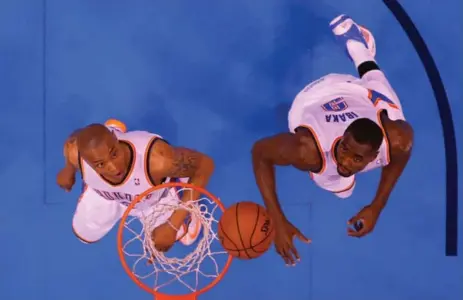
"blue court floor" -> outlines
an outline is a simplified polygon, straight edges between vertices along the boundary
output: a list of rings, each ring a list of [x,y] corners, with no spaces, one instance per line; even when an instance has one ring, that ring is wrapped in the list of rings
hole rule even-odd
[[[2,0],[0,4],[0,93],[3,108],[0,112],[1,139],[0,180],[4,194],[0,211],[0,300],[54,300],[153,299],[128,278],[118,260],[114,231],[97,244],[84,246],[72,233],[71,222],[79,192],[78,184],[71,193],[64,193],[55,184],[55,175],[62,166],[62,143],[71,131],[92,122],[102,122],[110,117],[124,120],[130,129],[148,130],[165,136],[171,143],[195,148],[208,153],[216,160],[217,170],[209,188],[228,205],[245,199],[262,203],[251,171],[250,150],[255,139],[287,129],[286,114],[293,97],[307,83],[331,72],[356,74],[353,65],[334,41],[328,27],[329,20],[341,13],[346,13],[375,33],[378,62],[401,98],[406,116],[414,127],[416,137],[414,154],[373,233],[364,239],[349,238],[346,233],[346,221],[372,200],[378,180],[378,171],[361,175],[353,198],[342,201],[315,187],[306,174],[290,169],[278,170],[279,194],[287,215],[313,242],[310,246],[297,242],[303,260],[296,267],[287,268],[273,249],[255,261],[234,261],[224,281],[199,299],[210,300],[254,299],[329,300],[463,300],[463,256],[445,256],[445,157],[441,123],[434,94],[419,57],[397,20],[382,1],[344,0],[303,1],[299,0],[170,1],[124,0]],[[462,149],[462,96],[463,10],[460,1],[408,1],[401,2],[425,40],[440,72],[453,113],[458,149]]]

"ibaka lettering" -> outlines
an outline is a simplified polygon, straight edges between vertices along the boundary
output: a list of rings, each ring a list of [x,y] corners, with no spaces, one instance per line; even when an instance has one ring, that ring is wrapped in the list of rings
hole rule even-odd
[[[116,192],[111,192],[100,190],[94,189],[94,190],[98,195],[107,200],[112,201],[117,201],[123,204],[128,204],[140,194],[134,194],[136,195],[126,193]],[[146,199],[150,199],[152,196],[152,194],[148,194],[145,198]]]
[[[352,112],[348,112],[344,113],[336,114],[331,114],[325,115],[326,122],[331,123],[336,123],[349,121],[355,119],[359,117],[356,113]]]

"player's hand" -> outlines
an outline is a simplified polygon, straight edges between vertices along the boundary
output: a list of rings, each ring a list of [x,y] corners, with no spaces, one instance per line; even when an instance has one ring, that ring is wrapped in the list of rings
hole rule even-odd
[[[68,168],[63,168],[57,175],[57,184],[63,189],[67,192],[71,191],[73,186],[75,183],[75,172],[72,170]]]
[[[166,252],[173,246],[176,241],[177,234],[177,230],[170,225],[170,224],[166,222],[166,223],[163,224],[154,229],[151,236],[155,247],[158,251],[162,252]]]
[[[300,240],[306,243],[310,243],[312,241],[306,237],[293,225],[287,220],[283,218],[283,220],[275,222],[275,237],[274,242],[277,253],[281,256],[287,265],[295,265],[296,261],[299,261],[300,259],[299,253],[294,245],[294,237],[296,237]]]
[[[373,231],[374,228],[381,212],[381,210],[373,206],[369,205],[363,208],[357,215],[353,217],[348,221],[348,225],[353,227],[348,227],[348,235],[354,237],[362,237]]]

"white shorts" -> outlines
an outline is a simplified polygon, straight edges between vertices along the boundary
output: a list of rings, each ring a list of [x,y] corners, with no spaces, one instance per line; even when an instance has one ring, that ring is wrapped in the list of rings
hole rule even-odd
[[[84,243],[93,243],[98,241],[106,235],[116,224],[121,218],[127,208],[128,207],[116,201],[107,200],[98,195],[93,189],[86,187],[80,197],[74,215],[72,225],[74,234]],[[129,215],[142,219],[144,215],[150,215],[155,222],[151,224],[151,228],[145,230],[152,230],[158,226],[166,222],[171,215],[172,211],[167,212],[157,211],[154,210],[155,204],[153,207],[142,211],[133,208]],[[158,207],[162,204],[166,205],[178,203],[179,199],[174,192],[159,200]],[[153,213],[159,215],[153,217]]]

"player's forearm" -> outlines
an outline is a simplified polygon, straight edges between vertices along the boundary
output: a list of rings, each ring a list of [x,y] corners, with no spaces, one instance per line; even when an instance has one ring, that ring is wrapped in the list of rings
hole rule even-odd
[[[77,138],[78,134],[81,130],[79,129],[73,132],[66,140],[63,147],[63,153],[65,160],[65,164],[64,169],[74,172],[74,173],[78,171],[78,161]]]
[[[396,184],[409,160],[410,154],[408,154],[396,161],[393,161],[382,169],[381,176],[378,189],[374,199],[371,204],[373,206],[381,211],[386,205],[389,199],[389,197]]]
[[[207,185],[213,173],[215,167],[212,158],[206,155],[203,155],[197,169],[192,176],[190,176],[188,183],[203,188]],[[185,202],[198,199],[201,193],[195,189],[190,193],[184,193],[184,196],[182,197],[182,201]]]
[[[66,161],[63,169],[69,174],[73,174],[77,173],[78,169],[75,165],[68,161]]]
[[[264,158],[261,154],[260,150],[255,146],[252,152],[252,157],[253,167],[256,183],[262,196],[265,205],[270,215],[277,221],[285,218],[284,213],[280,205],[276,191],[275,169],[274,164]]]
[[[189,177],[188,183],[202,188],[206,187],[213,173],[215,167],[212,158],[206,155],[202,155],[200,162],[194,173]],[[173,213],[170,219],[171,223],[178,228],[184,221],[188,214],[187,210],[179,209]],[[191,189],[184,192],[181,201],[185,203],[189,201],[196,200],[202,195],[198,190]]]
[[[76,173],[78,169],[76,164],[73,160],[73,155],[71,147],[73,146],[68,143],[67,141],[66,144],[64,146],[64,158],[65,160],[63,169],[70,173]]]

